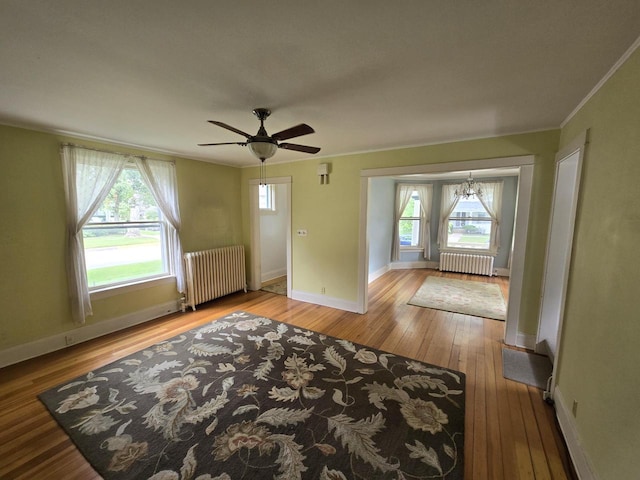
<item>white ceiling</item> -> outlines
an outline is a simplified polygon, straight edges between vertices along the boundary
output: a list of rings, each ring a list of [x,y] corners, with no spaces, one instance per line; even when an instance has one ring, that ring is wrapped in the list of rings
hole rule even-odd
[[[274,111],[265,126],[270,134],[302,122],[310,124],[317,133],[289,141],[323,148],[317,157],[557,128],[640,35],[640,2],[636,0],[447,0],[328,0],[313,2],[295,0],[249,1],[187,0],[183,1],[145,0],[0,0],[0,123],[110,140],[218,163],[242,166],[257,164],[248,149],[237,146],[197,147],[197,143],[243,141],[243,137],[205,122],[212,118],[253,134],[259,124],[251,112],[254,107],[268,107]],[[312,156],[280,149],[271,162],[304,159]]]

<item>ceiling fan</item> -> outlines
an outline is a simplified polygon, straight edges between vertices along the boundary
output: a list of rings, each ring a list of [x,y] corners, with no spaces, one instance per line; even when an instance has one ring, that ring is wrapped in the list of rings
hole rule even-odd
[[[234,144],[244,146],[248,146],[251,152],[264,163],[265,160],[272,157],[276,152],[278,148],[297,151],[305,153],[314,154],[319,152],[321,148],[284,142],[282,141],[316,132],[308,124],[300,124],[281,131],[272,135],[268,135],[263,123],[271,113],[270,109],[262,108],[255,108],[252,113],[260,120],[260,126],[256,135],[251,135],[227,124],[218,121],[210,120],[208,122],[236,133],[245,137],[247,141],[241,142],[230,142],[198,144],[200,146],[205,146],[228,145]]]

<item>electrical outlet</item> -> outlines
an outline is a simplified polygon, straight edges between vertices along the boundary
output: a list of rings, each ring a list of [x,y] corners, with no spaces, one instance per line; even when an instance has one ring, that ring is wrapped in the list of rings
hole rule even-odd
[[[67,346],[75,343],[75,339],[72,335],[68,334],[69,335],[65,335],[65,343]]]
[[[322,287],[321,290],[321,294],[325,294],[326,292],[326,291],[325,287]]]
[[[306,237],[308,235],[308,231],[305,229],[298,229],[297,231],[297,235],[302,237]]]
[[[578,404],[577,400],[574,400],[573,402],[572,409],[572,413],[575,419],[576,416],[577,417]]]

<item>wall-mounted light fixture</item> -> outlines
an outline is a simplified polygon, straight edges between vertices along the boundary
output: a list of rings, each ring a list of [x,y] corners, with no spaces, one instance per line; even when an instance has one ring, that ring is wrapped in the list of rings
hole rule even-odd
[[[319,177],[320,184],[329,184],[329,167],[330,165],[326,163],[322,163],[318,165],[317,173]]]

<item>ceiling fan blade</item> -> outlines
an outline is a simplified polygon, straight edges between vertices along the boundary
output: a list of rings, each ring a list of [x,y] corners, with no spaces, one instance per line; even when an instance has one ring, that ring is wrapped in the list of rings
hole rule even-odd
[[[321,150],[319,147],[315,147],[296,144],[286,143],[280,143],[279,146],[281,148],[307,153],[313,154],[317,153]]]
[[[280,141],[313,133],[315,132],[312,127],[306,124],[300,124],[293,127],[284,130],[274,134],[272,136],[273,139]]]
[[[252,136],[236,128],[222,122],[210,120],[208,122],[231,131],[235,133],[239,134],[247,138],[247,139],[251,137]]]
[[[198,144],[198,146],[209,146],[228,145],[237,145],[246,146],[246,142],[224,142],[222,143],[210,143]]]

